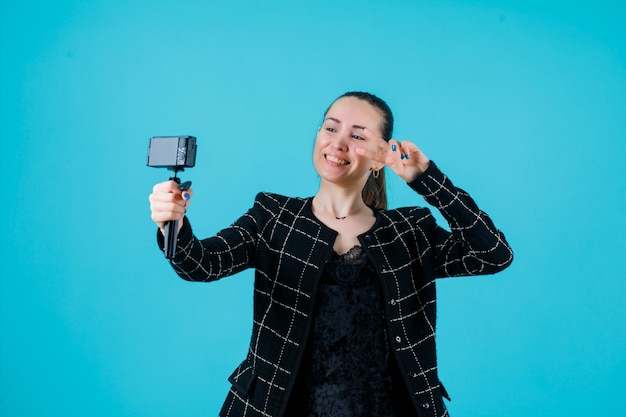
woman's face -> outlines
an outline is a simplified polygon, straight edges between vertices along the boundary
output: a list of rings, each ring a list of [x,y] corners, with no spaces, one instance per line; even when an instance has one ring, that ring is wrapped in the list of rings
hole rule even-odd
[[[367,148],[372,146],[375,139],[366,139],[364,135],[364,128],[369,131],[368,137],[382,137],[381,128],[383,124],[383,117],[381,112],[366,101],[353,97],[342,97],[334,102],[326,114],[323,123],[318,132],[314,150],[314,167],[322,179],[336,184],[351,187],[357,185],[363,187],[373,167],[378,166],[375,161],[356,154],[355,149],[358,147]]]

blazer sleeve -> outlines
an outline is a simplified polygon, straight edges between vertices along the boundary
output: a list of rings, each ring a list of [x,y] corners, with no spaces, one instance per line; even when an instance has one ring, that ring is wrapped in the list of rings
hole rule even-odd
[[[170,263],[177,274],[182,278],[189,281],[213,281],[242,271],[255,266],[255,258],[257,243],[257,222],[254,206],[247,213],[242,216],[230,226],[218,232],[215,236],[200,240],[194,234],[188,219],[184,217],[184,222],[178,236],[176,252]],[[159,231],[157,237],[160,248],[164,248],[164,237]]]
[[[469,194],[453,185],[450,179],[441,172],[435,163],[431,160],[430,167],[408,186],[422,195],[429,204],[437,208],[449,224],[450,232],[437,225],[430,237],[435,259],[435,276],[444,277],[489,274],[498,272],[509,266],[513,259],[513,252],[502,232],[496,228],[489,216],[479,208]]]

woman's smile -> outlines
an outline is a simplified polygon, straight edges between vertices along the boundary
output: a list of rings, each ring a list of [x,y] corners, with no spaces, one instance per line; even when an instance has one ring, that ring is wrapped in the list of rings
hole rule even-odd
[[[347,165],[351,163],[348,161],[332,155],[326,154],[325,155],[326,160],[335,164],[340,165]]]

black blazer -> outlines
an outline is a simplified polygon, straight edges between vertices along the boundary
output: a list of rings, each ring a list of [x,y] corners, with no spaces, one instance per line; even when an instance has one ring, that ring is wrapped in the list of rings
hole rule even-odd
[[[179,276],[189,281],[212,281],[255,267],[253,329],[248,355],[229,378],[232,385],[219,416],[283,416],[309,333],[315,297],[322,270],[330,255],[337,233],[320,222],[311,211],[312,198],[293,198],[262,192],[256,198],[253,207],[233,224],[212,237],[200,241],[195,237],[186,219],[179,235],[177,253],[170,262]],[[430,168],[409,185],[440,211],[449,223],[450,232],[438,226],[428,208],[412,207],[376,211],[376,224],[358,239],[378,272],[384,295],[389,341],[418,415],[429,416],[444,416],[448,413],[441,397],[447,396],[438,378],[436,352],[436,291],[434,279],[440,277],[489,274],[501,271],[512,262],[513,254],[503,235],[484,212],[480,211],[468,194],[458,188],[431,162]]]

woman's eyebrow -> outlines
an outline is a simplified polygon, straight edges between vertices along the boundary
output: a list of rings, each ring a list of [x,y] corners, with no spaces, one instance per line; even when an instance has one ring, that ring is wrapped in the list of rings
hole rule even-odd
[[[337,123],[341,123],[341,121],[340,120],[333,117],[327,117],[326,120],[330,120],[335,122]],[[367,128],[364,126],[358,125],[354,125],[351,127],[364,130]]]

